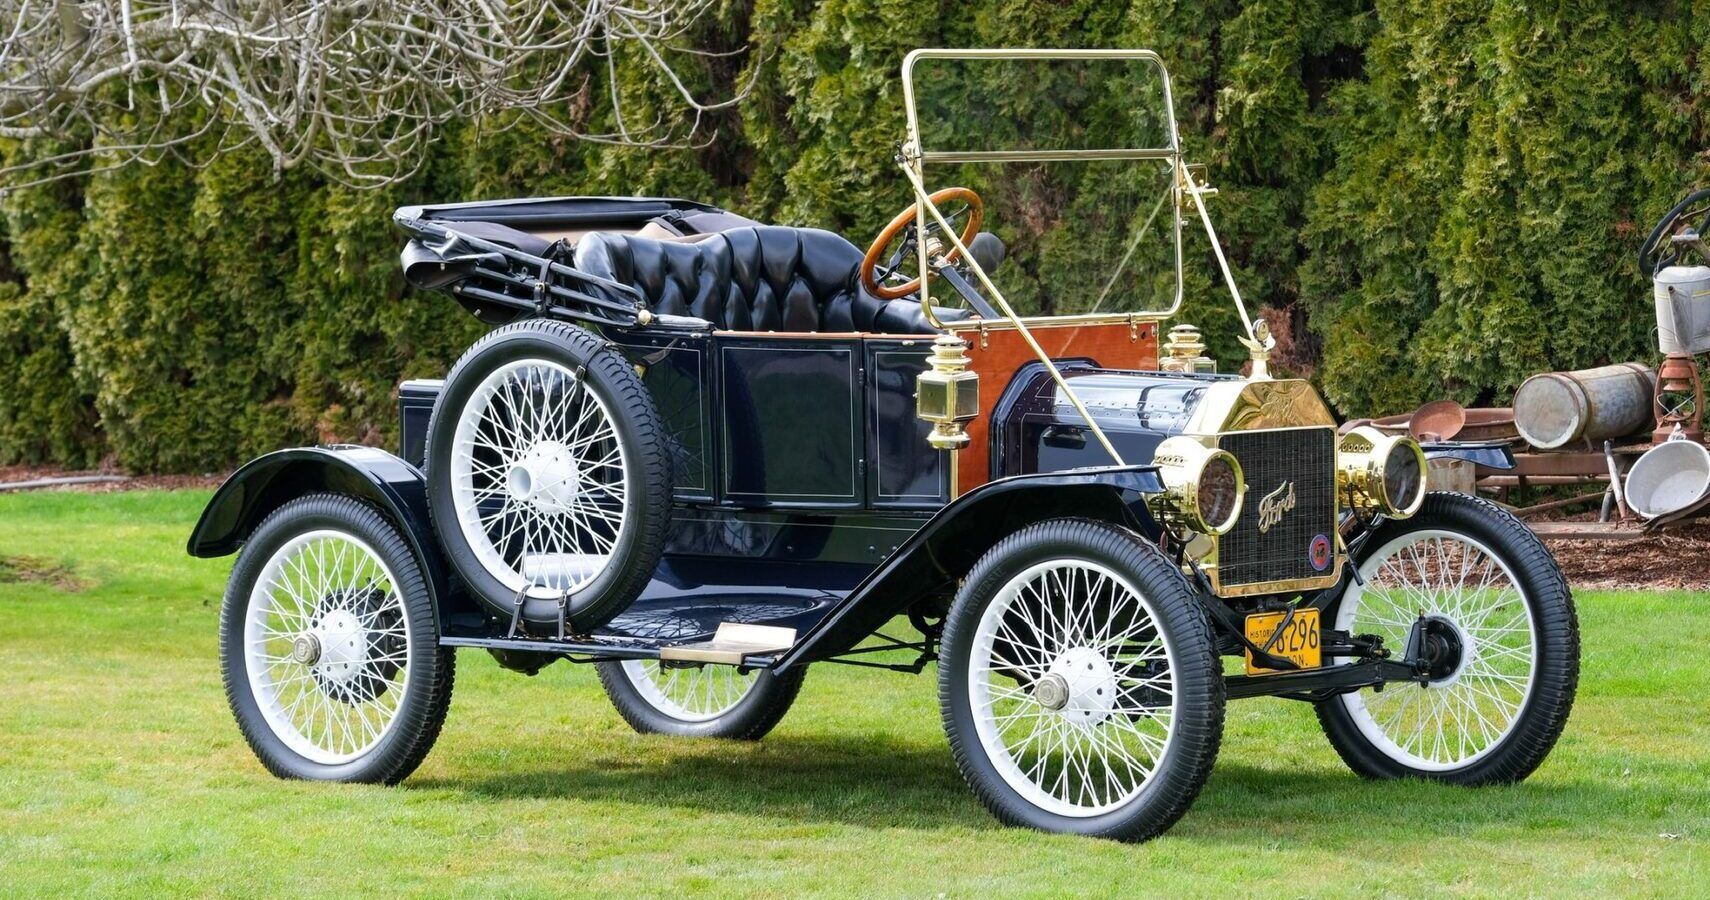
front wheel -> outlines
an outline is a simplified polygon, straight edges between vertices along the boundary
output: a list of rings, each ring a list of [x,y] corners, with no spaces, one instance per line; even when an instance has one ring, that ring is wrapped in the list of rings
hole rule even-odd
[[[1328,739],[1354,772],[1369,778],[1417,777],[1467,785],[1518,781],[1531,774],[1549,753],[1565,726],[1575,694],[1579,668],[1579,629],[1569,586],[1543,543],[1519,521],[1487,501],[1459,494],[1432,493],[1414,518],[1383,523],[1355,554],[1361,581],[1351,586],[1335,607],[1335,628],[1353,634],[1376,634],[1399,656],[1416,632],[1416,649],[1432,664],[1427,682],[1392,683],[1319,702],[1317,712]]]
[[[1093,521],[1064,519],[1039,523],[1013,534],[988,551],[968,575],[946,620],[940,665],[940,697],[943,720],[956,761],[969,785],[997,818],[1011,825],[1140,841],[1161,833],[1185,813],[1209,776],[1219,746],[1224,712],[1224,685],[1208,621],[1183,576],[1158,549],[1128,530]]]

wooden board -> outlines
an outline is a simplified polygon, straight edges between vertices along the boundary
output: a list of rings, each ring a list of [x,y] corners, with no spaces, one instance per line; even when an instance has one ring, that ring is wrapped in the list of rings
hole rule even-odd
[[[969,445],[956,453],[956,493],[960,495],[990,480],[990,419],[999,398],[1018,368],[1037,358],[1017,330],[993,327],[983,333],[977,330],[959,331],[969,343],[968,356],[973,360],[971,369],[980,375],[980,408],[978,417],[966,428],[971,438]],[[1030,324],[1031,332],[1052,359],[1089,358],[1104,368],[1156,370],[1158,353],[1157,324],[1149,321],[1066,325]]]
[[[1575,540],[1630,541],[1643,539],[1647,534],[1640,525],[1623,525],[1613,522],[1548,521],[1544,522],[1531,522],[1527,525],[1543,540]]]

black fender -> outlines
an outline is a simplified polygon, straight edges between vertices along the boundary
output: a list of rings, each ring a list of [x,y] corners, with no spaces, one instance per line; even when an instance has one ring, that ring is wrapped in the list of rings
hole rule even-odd
[[[1503,442],[1424,442],[1421,446],[1427,460],[1442,458],[1456,459],[1474,463],[1480,467],[1499,470],[1507,470],[1515,468],[1516,463],[1509,445]]]
[[[945,506],[862,581],[773,665],[775,670],[834,656],[854,647],[895,616],[919,602],[948,595],[985,552],[1004,537],[1035,522],[1064,517],[1096,519],[1124,526],[1155,542],[1162,532],[1146,505],[1146,496],[1164,490],[1156,468],[1149,465],[1082,469],[1007,477],[979,486]]]
[[[372,504],[399,527],[420,564],[443,622],[451,593],[444,567],[440,562],[427,506],[425,476],[415,467],[385,450],[359,445],[335,445],[281,450],[254,459],[239,469],[222,484],[204,510],[188,540],[187,551],[193,557],[210,558],[234,554],[267,515],[296,497],[323,492],[352,496]]]

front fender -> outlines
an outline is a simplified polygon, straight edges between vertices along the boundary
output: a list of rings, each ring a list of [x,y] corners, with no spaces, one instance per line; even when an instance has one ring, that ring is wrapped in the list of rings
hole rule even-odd
[[[832,656],[854,647],[893,617],[920,601],[950,593],[984,553],[1006,536],[1036,522],[1063,517],[1090,518],[1123,525],[1155,541],[1161,530],[1145,505],[1145,496],[1164,490],[1156,469],[1148,465],[1081,469],[1008,477],[981,485],[941,509],[846,596],[774,666],[779,669]]]
[[[1508,470],[1515,468],[1516,463],[1509,445],[1503,442],[1446,442],[1425,442],[1420,445],[1428,461],[1440,458],[1455,459],[1473,463],[1485,469]]]
[[[335,445],[281,450],[252,460],[229,477],[212,497],[188,539],[187,551],[192,557],[211,558],[235,553],[260,523],[273,511],[295,498],[313,493],[334,493],[358,498],[371,503],[399,527],[423,569],[438,606],[447,595],[443,566],[439,562],[427,507],[425,477],[413,466],[384,450],[358,445]]]

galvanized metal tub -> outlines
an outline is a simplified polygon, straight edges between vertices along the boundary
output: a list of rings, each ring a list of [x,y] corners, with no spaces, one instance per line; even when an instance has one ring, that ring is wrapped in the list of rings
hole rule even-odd
[[[1655,373],[1642,363],[1627,363],[1577,371],[1546,373],[1528,378],[1514,394],[1515,425],[1523,438],[1532,446],[1545,450],[1559,449],[1583,440],[1594,442],[1633,434],[1646,428],[1651,422]]]
[[[1669,440],[1646,452],[1633,466],[1626,479],[1626,497],[1631,508],[1645,519],[1654,518],[1684,509],[1702,499],[1710,489],[1710,451],[1696,441],[1684,440]]]

